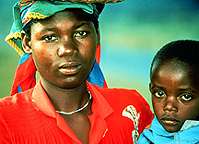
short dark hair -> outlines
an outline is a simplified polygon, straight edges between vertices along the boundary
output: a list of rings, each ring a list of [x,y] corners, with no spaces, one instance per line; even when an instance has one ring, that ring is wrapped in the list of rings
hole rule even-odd
[[[151,67],[150,70],[150,76],[152,76],[153,69],[155,65],[158,66],[165,62],[166,62],[169,60],[177,60],[188,65],[194,73],[198,74],[199,70],[199,41],[193,40],[176,40],[178,41],[173,41],[165,45],[157,52],[152,61]]]

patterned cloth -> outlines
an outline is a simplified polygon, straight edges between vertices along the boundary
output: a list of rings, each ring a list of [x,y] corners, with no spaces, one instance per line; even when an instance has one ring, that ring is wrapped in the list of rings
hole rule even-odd
[[[98,4],[74,2],[67,1],[49,0],[22,0],[14,5],[14,20],[10,33],[6,38],[6,40],[18,53],[21,57],[19,64],[16,71],[14,80],[13,85],[11,91],[11,95],[12,95],[18,92],[24,91],[35,86],[36,80],[35,81],[36,68],[32,59],[31,55],[25,53],[22,48],[21,33],[26,30],[26,29],[33,19],[44,19],[58,12],[68,8],[79,8],[86,12],[86,13],[95,15],[98,19],[98,17],[103,8],[103,4]],[[98,44],[96,54],[96,60],[93,67],[88,79],[90,82],[98,85],[103,87],[107,87],[104,77],[101,70],[99,66],[100,48],[100,44]]]
[[[140,136],[138,142],[138,144],[199,144],[199,121],[187,120],[183,125],[180,131],[171,133],[167,132],[162,126],[159,122],[157,118],[155,117],[152,122],[151,126],[143,131],[143,132]]]

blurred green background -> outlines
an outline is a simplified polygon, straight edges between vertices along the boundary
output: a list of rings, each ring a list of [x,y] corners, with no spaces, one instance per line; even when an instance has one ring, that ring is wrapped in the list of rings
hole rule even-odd
[[[173,40],[182,39],[192,39],[199,40],[199,2],[196,0],[126,0],[124,2],[112,5],[108,4],[105,8],[100,18],[101,43],[102,45],[101,64],[100,64],[109,87],[120,87],[137,89],[150,103],[150,95],[148,91],[149,73],[149,69],[151,61],[156,51],[165,44]],[[1,0],[0,3],[0,92],[0,97],[2,97],[9,94],[9,92],[14,74],[18,61],[18,57],[15,51],[4,42],[5,35],[8,34],[12,23],[12,6],[17,0]]]

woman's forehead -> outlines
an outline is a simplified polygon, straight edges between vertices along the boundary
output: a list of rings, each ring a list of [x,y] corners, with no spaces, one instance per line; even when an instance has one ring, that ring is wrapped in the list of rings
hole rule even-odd
[[[59,12],[50,17],[48,17],[48,18],[35,21],[33,24],[39,24],[43,26],[47,26],[50,27],[51,25],[66,22],[68,24],[78,24],[79,26],[79,23],[90,24],[91,20],[90,21],[87,15],[82,13],[82,11],[78,10],[65,10],[60,12]]]

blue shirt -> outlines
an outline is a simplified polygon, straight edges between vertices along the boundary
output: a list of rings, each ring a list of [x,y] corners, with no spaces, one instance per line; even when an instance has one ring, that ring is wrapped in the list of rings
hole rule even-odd
[[[138,144],[177,144],[199,144],[199,121],[189,120],[185,121],[180,131],[171,133],[166,131],[163,127],[159,122],[157,118],[155,117],[152,122],[151,126],[143,131],[138,140]]]

